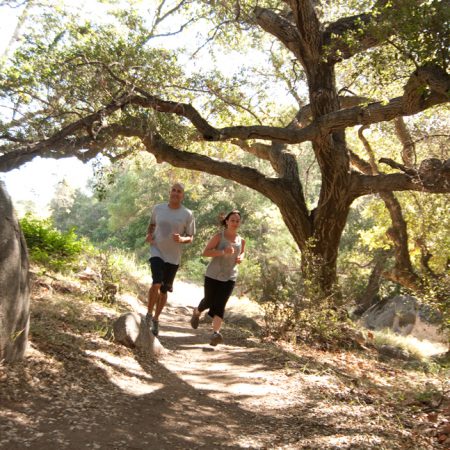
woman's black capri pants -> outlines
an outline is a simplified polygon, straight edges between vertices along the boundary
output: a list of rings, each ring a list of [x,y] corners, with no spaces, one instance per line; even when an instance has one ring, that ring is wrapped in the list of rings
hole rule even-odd
[[[235,280],[221,281],[207,277],[205,277],[204,290],[204,297],[200,302],[198,308],[199,312],[209,309],[208,314],[210,317],[218,316],[223,319],[225,307],[228,300],[231,295],[235,285]]]

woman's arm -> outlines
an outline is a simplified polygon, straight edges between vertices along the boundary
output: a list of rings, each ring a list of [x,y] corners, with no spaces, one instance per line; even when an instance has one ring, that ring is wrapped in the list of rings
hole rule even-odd
[[[243,239],[241,239],[241,251],[236,260],[237,265],[238,264],[241,263],[244,258],[245,254],[245,240]]]
[[[207,244],[203,251],[202,256],[209,257],[213,257],[222,256],[226,254],[224,250],[219,250],[216,248],[219,244],[221,235],[218,232],[217,234],[213,236]]]

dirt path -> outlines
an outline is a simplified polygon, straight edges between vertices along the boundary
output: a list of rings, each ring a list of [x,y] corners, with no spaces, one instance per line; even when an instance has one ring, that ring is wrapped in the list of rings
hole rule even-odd
[[[224,329],[225,345],[209,347],[210,326],[202,323],[197,331],[189,327],[190,309],[183,298],[193,305],[200,299],[201,289],[185,284],[178,286],[179,296],[171,298],[161,319],[160,341],[168,352],[157,360],[151,360],[111,341],[101,337],[106,317],[113,321],[118,312],[103,305],[78,303],[75,296],[63,296],[42,292],[35,294],[33,309],[34,328],[31,348],[26,360],[11,367],[0,367],[0,449],[11,449],[222,449],[437,449],[435,438],[417,431],[418,421],[407,423],[396,415],[394,402],[387,401],[394,386],[365,374],[366,383],[359,382],[363,364],[370,364],[369,360],[355,360],[355,373],[346,372],[331,364],[326,356],[305,352],[296,356],[269,343],[262,343],[248,331],[229,325]],[[143,304],[131,296],[125,296],[122,309],[145,312]],[[394,369],[379,364],[380,373],[391,370],[393,378],[398,376]]]

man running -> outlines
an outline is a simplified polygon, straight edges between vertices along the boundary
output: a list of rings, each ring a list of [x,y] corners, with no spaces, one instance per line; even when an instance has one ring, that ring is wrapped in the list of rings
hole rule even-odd
[[[172,184],[168,203],[156,205],[153,209],[147,232],[146,241],[150,243],[150,249],[151,255],[149,260],[152,274],[152,284],[148,293],[148,309],[146,320],[155,336],[159,335],[159,317],[167,301],[167,293],[173,291],[173,282],[180,263],[182,251],[182,244],[192,243],[195,232],[195,220],[192,212],[181,204],[184,198],[184,186],[179,182]]]

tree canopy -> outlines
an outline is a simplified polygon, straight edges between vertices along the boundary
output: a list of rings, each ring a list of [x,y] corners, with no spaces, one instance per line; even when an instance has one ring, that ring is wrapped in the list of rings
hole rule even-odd
[[[29,27],[24,26],[21,39],[2,63],[0,94],[2,100],[0,170],[8,171],[39,156],[57,158],[75,156],[84,161],[103,155],[115,161],[140,151],[151,153],[159,162],[223,177],[256,190],[276,204],[303,255],[304,274],[314,272],[322,288],[328,291],[335,281],[338,248],[352,202],[368,194],[379,194],[390,212],[397,267],[392,279],[417,287],[408,258],[406,225],[394,190],[447,194],[450,190],[450,164],[447,154],[434,150],[435,140],[442,138],[450,86],[448,21],[450,10],[446,1],[379,0],[375,1],[251,0],[234,1],[164,0],[146,3],[132,2],[124,9],[119,2],[99,3],[102,15],[84,15],[72,7],[54,8],[44,2],[27,8]],[[310,200],[305,191],[305,147],[314,158],[320,177],[320,193]],[[391,136],[394,148],[385,141],[372,142],[375,132]]]

